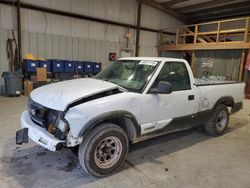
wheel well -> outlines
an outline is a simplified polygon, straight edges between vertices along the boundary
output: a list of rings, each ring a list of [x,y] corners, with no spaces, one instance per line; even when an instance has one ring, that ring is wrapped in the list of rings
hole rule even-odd
[[[131,119],[128,117],[118,117],[116,118],[111,118],[98,123],[98,124],[92,128],[96,128],[94,127],[98,126],[105,122],[112,123],[117,125],[123,129],[127,135],[129,140],[129,141],[133,142],[136,138],[138,134],[139,134],[137,128],[136,130],[136,126],[132,119]]]
[[[233,107],[234,105],[234,99],[231,97],[223,97],[219,99],[214,106],[214,109],[217,105],[222,104],[226,105],[228,107]]]

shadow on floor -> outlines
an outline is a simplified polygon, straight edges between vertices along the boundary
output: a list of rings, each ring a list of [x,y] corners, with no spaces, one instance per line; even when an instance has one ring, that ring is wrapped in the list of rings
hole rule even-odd
[[[14,150],[11,156],[7,156],[0,158],[0,163],[2,163],[5,176],[12,177],[17,183],[23,187],[43,187],[47,186],[60,187],[76,187],[82,185],[91,183],[95,181],[99,181],[101,179],[86,175],[82,170],[79,164],[78,159],[71,150],[65,149],[59,152],[50,152],[37,145],[31,144],[21,146],[17,146]],[[147,162],[154,163],[160,163],[157,159],[160,157],[169,155],[209,139],[213,139],[214,138],[209,136],[201,129],[191,129],[189,130],[180,132],[158,137],[132,145],[131,145],[130,150],[125,163],[118,175],[132,168],[137,171],[139,171],[136,166]],[[248,121],[243,119],[235,123],[227,129],[225,135],[237,129],[247,125]],[[6,142],[15,144],[15,139],[13,137]]]

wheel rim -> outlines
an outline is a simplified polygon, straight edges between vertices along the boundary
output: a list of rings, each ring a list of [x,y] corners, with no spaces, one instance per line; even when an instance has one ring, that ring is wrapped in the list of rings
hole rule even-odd
[[[116,164],[120,158],[122,149],[122,145],[120,139],[116,138],[118,137],[111,136],[103,139],[97,146],[95,150],[94,159],[97,166],[104,169],[109,168]]]
[[[216,121],[216,126],[219,131],[221,131],[226,127],[228,119],[227,114],[225,111],[221,111],[217,116]]]

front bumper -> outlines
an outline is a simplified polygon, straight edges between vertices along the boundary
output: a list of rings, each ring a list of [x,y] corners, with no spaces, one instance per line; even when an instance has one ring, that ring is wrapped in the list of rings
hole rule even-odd
[[[41,127],[40,127],[32,121],[28,113],[28,111],[24,111],[21,115],[21,125],[22,129],[21,130],[17,132],[16,137],[17,144],[21,144],[26,142],[27,140],[25,137],[27,136],[36,143],[47,149],[51,151],[56,151],[60,149],[64,146],[65,142],[56,138],[55,136],[51,134]],[[25,133],[28,128],[28,134],[25,134],[24,131]]]

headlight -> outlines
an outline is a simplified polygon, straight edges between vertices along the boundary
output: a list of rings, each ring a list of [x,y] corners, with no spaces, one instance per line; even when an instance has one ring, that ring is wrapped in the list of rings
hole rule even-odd
[[[57,128],[64,133],[67,131],[68,131],[68,125],[67,121],[63,119],[64,117],[64,116],[63,112],[55,111],[56,110],[51,110],[48,112],[47,119],[48,125],[52,125]]]
[[[54,127],[57,123],[58,119],[60,119],[60,113],[57,111],[53,110],[49,110],[47,116],[47,120],[48,124],[54,125]]]

